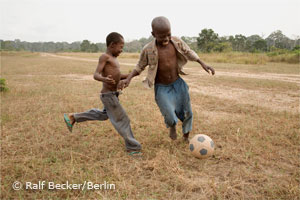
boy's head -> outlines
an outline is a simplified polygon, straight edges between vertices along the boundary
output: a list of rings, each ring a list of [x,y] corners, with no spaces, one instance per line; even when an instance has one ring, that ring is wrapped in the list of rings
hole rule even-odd
[[[106,38],[106,42],[107,48],[111,51],[112,55],[117,57],[122,52],[124,45],[124,39],[122,35],[116,32],[111,32]]]
[[[157,44],[164,46],[168,45],[169,42],[171,38],[171,28],[169,20],[165,17],[161,16],[159,17],[157,17],[152,20],[152,36],[156,38]]]

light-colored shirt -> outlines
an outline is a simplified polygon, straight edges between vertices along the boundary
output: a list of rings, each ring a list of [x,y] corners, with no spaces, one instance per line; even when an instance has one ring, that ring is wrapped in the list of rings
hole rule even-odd
[[[146,44],[141,53],[140,56],[138,63],[135,68],[139,75],[149,64],[148,73],[146,77],[146,78],[143,82],[145,87],[150,88],[154,85],[157,72],[158,64],[158,51],[156,45],[156,41],[154,38],[154,40],[147,44]],[[199,58],[197,54],[192,50],[190,48],[185,42],[180,39],[176,37],[172,36],[171,41],[175,48],[177,52],[176,53],[177,57],[178,71],[179,74],[185,75],[187,74],[183,72],[183,67],[187,62],[188,60],[193,61],[197,61]]]

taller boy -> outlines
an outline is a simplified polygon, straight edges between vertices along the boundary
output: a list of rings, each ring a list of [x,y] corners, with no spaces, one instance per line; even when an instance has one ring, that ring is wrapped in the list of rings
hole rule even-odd
[[[179,74],[186,75],[182,70],[184,65],[187,63],[187,60],[198,62],[205,71],[214,75],[215,72],[213,68],[208,66],[200,60],[198,56],[194,51],[190,49],[188,45],[180,39],[173,36],[171,36],[171,27],[169,21],[166,17],[155,17],[152,22],[152,34],[155,39],[144,47],[141,53],[140,58],[135,70],[134,69],[124,81],[125,88],[127,87],[133,77],[139,75],[144,70],[147,65],[149,65],[148,73],[146,78],[143,82],[147,88],[151,88],[154,84],[155,92],[155,100],[164,118],[167,128],[170,128],[170,138],[174,140],[177,138],[176,127],[179,118],[183,122],[182,125],[183,138],[187,141],[189,136],[189,133],[192,129],[192,123],[193,117],[187,83],[179,76]]]

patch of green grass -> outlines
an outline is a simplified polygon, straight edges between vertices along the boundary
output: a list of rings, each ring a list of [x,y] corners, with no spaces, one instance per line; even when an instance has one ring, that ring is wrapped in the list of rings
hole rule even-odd
[[[0,92],[5,92],[9,90],[6,84],[6,79],[2,78],[0,78]]]

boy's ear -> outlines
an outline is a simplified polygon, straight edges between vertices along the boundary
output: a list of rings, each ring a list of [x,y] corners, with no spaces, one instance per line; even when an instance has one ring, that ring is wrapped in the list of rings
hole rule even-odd
[[[111,42],[108,47],[112,48],[116,45],[115,44],[114,42]]]
[[[155,36],[155,35],[153,31],[151,33],[154,38]]]

